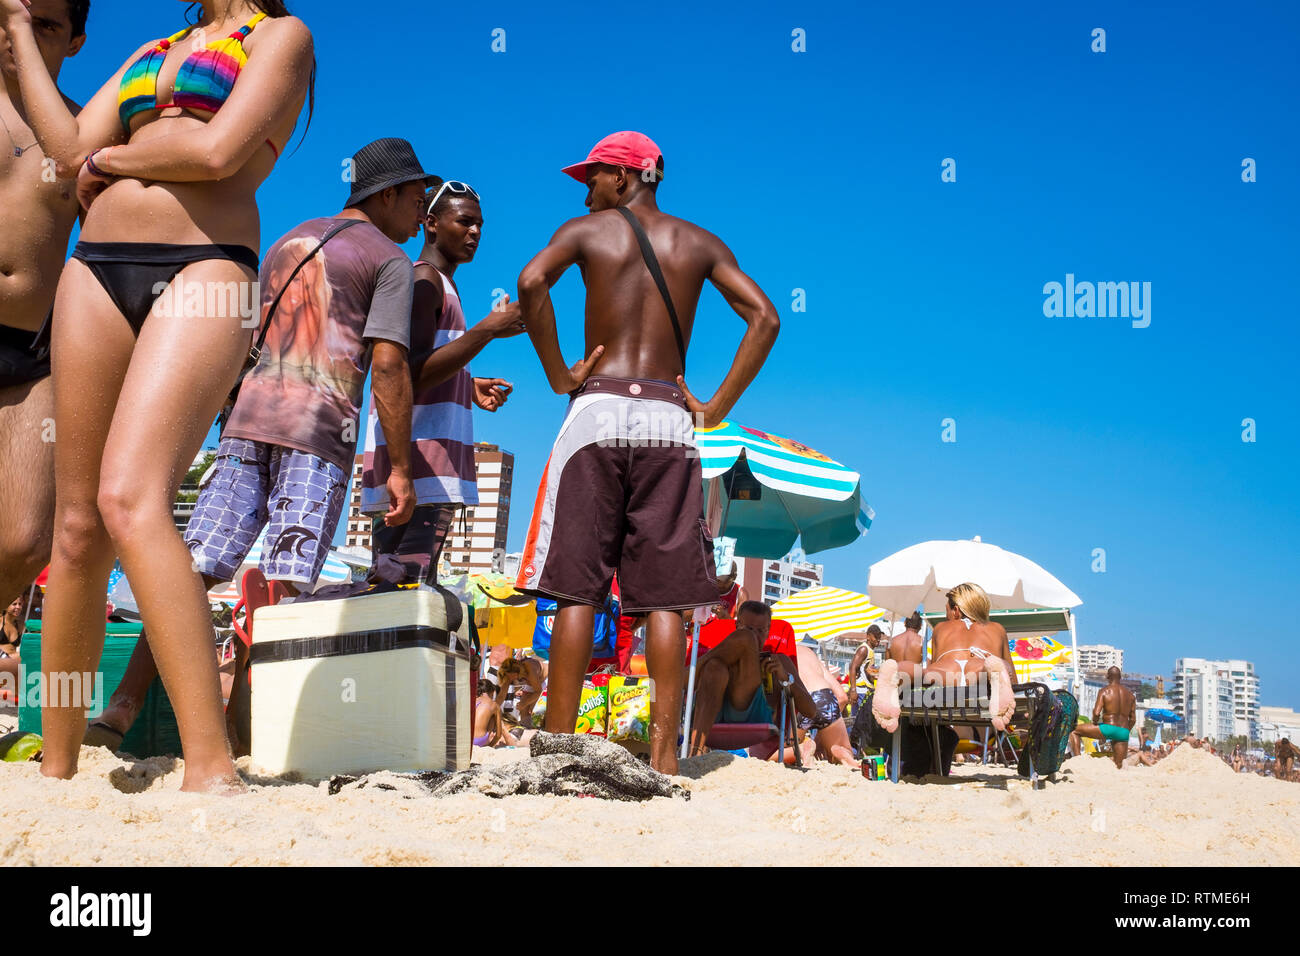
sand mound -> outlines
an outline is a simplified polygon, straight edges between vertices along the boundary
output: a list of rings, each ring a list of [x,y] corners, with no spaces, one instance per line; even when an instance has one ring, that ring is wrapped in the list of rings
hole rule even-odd
[[[1221,759],[1207,751],[1184,744],[1175,748],[1171,754],[1156,764],[1154,769],[1169,774],[1204,774],[1216,777],[1235,778],[1231,767]]]

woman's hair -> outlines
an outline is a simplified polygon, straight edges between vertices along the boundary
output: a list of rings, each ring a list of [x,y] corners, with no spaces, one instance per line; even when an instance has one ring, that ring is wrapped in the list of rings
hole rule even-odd
[[[271,18],[278,18],[292,15],[286,4],[281,0],[245,0],[249,5],[261,12],[265,13]],[[314,56],[309,80],[308,111],[307,123],[303,130],[302,138],[305,139],[306,133],[310,126],[314,113],[315,90],[317,74],[317,64]],[[187,22],[197,22],[198,15],[201,11],[201,4],[194,0],[188,9],[186,15]]]
[[[947,598],[950,605],[954,607],[965,617],[973,621],[985,624],[989,623],[990,602],[987,594],[979,585],[967,582],[957,586],[948,592]]]

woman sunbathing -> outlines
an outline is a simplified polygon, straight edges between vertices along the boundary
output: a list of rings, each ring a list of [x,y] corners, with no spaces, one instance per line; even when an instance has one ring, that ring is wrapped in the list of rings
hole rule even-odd
[[[993,727],[1000,732],[1006,729],[1014,713],[1015,702],[1012,690],[1014,670],[1005,629],[989,620],[990,602],[986,592],[975,583],[963,583],[947,594],[947,619],[934,627],[935,657],[922,674],[923,684],[940,683],[946,686],[978,686],[986,681],[989,688],[989,707]],[[898,662],[891,659],[882,664],[872,705],[873,713],[882,728],[891,733],[897,728],[900,710],[899,689],[902,682]]]

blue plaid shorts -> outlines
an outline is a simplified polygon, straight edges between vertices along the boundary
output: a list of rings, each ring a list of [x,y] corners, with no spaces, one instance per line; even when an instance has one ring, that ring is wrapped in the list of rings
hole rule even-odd
[[[258,565],[268,579],[292,582],[309,588],[316,582],[325,561],[346,500],[349,476],[338,466],[318,456],[278,445],[227,437],[220,442],[213,476],[201,491],[184,537],[199,572],[222,581],[233,580],[266,526],[266,542]]]

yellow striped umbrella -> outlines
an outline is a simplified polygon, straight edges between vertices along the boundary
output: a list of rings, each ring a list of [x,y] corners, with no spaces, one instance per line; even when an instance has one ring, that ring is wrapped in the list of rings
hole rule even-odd
[[[872,604],[863,594],[823,585],[809,588],[775,603],[772,608],[773,617],[788,621],[798,636],[808,635],[819,642],[847,632],[860,631],[888,617],[889,612]]]
[[[1071,650],[1070,646],[1047,636],[1009,638],[1009,643],[1018,681],[1022,683],[1042,677],[1055,670],[1065,671],[1071,662]]]

